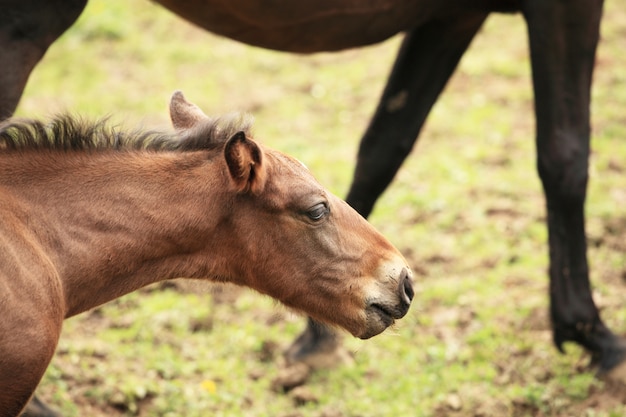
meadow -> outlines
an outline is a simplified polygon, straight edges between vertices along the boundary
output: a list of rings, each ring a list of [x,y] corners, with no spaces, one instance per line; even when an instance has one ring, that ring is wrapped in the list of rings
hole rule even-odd
[[[265,297],[245,289],[181,282],[150,287],[66,321],[60,345],[38,391],[41,397],[68,416],[378,417],[383,416],[562,416],[614,417],[626,415],[626,387],[606,383],[585,369],[590,357],[575,345],[566,345],[568,355],[562,355],[552,346],[547,297],[547,240],[544,199],[535,167],[533,103],[525,26],[521,15],[493,15],[478,35],[429,118],[414,151],[379,202],[369,220],[405,254],[416,274],[417,296],[408,316],[384,334],[366,341],[343,337],[351,361],[332,369],[317,370],[300,388],[286,392],[275,384],[283,365],[282,353],[305,326],[305,319]],[[167,104],[172,91],[180,89],[209,115],[241,110],[255,116],[255,138],[302,160],[325,186],[342,197],[349,187],[359,140],[375,108],[401,38],[397,37],[376,46],[330,54],[292,55],[250,47],[206,33],[148,1],[91,0],[83,16],[50,50],[33,73],[16,115],[44,118],[64,110],[94,119],[107,115],[123,126],[168,127]],[[595,298],[609,327],[626,334],[626,141],[626,13],[620,0],[607,0],[593,93],[593,138],[587,211],[590,266]]]

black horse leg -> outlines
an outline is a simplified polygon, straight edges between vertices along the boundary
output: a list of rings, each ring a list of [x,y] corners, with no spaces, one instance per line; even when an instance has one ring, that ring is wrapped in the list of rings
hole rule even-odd
[[[434,20],[407,33],[374,116],[361,142],[355,171],[347,202],[365,217],[369,215],[377,199],[393,179],[404,160],[412,149],[427,115],[453,72],[466,49],[488,14],[464,15],[447,20]],[[291,361],[301,361],[324,352],[331,352],[339,347],[339,339],[333,330],[309,318],[307,327],[286,352],[287,359]]]
[[[609,330],[602,321],[592,298],[587,264],[584,207],[588,174],[588,161],[590,142],[590,92],[603,0],[573,0],[567,1],[527,0],[523,7],[529,31],[537,121],[537,166],[546,196],[549,242],[550,307],[554,341],[558,349],[563,352],[563,342],[573,341],[585,347],[592,355],[592,362],[601,372],[608,371],[625,359],[626,344]]]
[[[31,71],[43,56],[50,45],[68,28],[74,23],[86,5],[87,0],[0,0],[0,60],[2,67],[0,74],[0,120],[10,117],[15,110],[20,99]]]

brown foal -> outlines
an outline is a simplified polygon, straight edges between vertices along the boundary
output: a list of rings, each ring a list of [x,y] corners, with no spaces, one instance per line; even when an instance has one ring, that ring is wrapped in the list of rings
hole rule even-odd
[[[65,116],[46,124],[35,121],[10,121],[0,126],[0,342],[0,416],[17,416],[31,396],[54,354],[63,320],[154,282],[179,277],[203,279],[245,285],[324,322],[342,327],[357,337],[369,339],[406,314],[413,296],[410,270],[401,254],[352,208],[319,185],[304,165],[292,158],[258,144],[250,138],[248,121],[210,118],[178,92],[172,97],[170,111],[176,133],[124,133],[108,128],[104,123],[90,124]]]

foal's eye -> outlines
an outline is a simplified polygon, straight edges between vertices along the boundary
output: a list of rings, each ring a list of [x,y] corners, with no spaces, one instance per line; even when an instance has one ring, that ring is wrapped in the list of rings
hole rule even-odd
[[[309,209],[306,214],[310,219],[314,221],[318,221],[322,219],[329,211],[329,209],[326,203],[319,203]]]

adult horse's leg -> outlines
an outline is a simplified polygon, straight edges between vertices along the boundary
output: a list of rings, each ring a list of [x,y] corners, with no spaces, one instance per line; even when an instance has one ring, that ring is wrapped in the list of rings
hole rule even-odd
[[[31,71],[43,56],[49,46],[68,28],[72,25],[85,7],[87,0],[0,0],[0,60],[2,67],[0,74],[0,120],[10,117],[16,109]]]
[[[626,344],[605,326],[593,301],[588,274],[584,211],[588,173],[588,163],[590,136],[590,92],[603,0],[526,0],[522,8],[528,25],[531,53],[537,122],[536,128],[537,166],[546,196],[548,222],[550,265],[550,305],[554,342],[559,350],[563,352],[563,342],[573,341],[583,345],[592,355],[592,363],[602,372],[610,370],[623,361],[626,353]]]
[[[487,13],[471,15],[466,14],[446,20],[434,20],[409,32],[404,40],[375,114],[361,142],[354,177],[346,201],[365,217],[369,215],[376,201],[392,180],[404,160],[412,149],[427,115],[456,67],[460,59],[487,16]],[[326,354],[332,354],[339,346],[339,339],[333,330],[309,318],[307,327],[286,352],[287,359],[293,362],[304,361]]]

